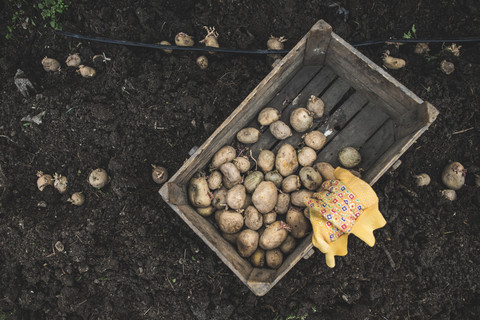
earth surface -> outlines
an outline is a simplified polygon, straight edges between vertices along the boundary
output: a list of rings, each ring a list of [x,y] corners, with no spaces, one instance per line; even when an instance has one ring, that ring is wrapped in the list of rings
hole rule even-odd
[[[336,33],[352,44],[375,39],[401,39],[406,32],[419,39],[450,39],[480,36],[480,6],[475,0],[338,1],[233,1],[229,0],[125,1],[73,1],[61,15],[41,17],[42,10],[26,1],[12,0],[0,3],[0,71],[0,319],[477,319],[480,315],[479,225],[480,191],[474,180],[480,169],[480,97],[480,43],[462,43],[459,57],[445,49],[452,43],[431,43],[428,57],[413,53],[414,45],[377,45],[358,48],[379,66],[385,49],[408,62],[405,68],[389,72],[412,91],[435,106],[441,113],[428,131],[403,155],[401,167],[384,175],[373,187],[380,197],[380,209],[389,224],[376,232],[377,245],[371,248],[352,236],[347,257],[337,258],[337,267],[329,270],[318,250],[310,259],[301,261],[264,297],[255,297],[158,195],[159,186],[151,180],[152,163],[166,167],[172,176],[181,166],[194,146],[200,146],[271,70],[264,56],[232,54],[211,55],[208,70],[200,70],[194,62],[199,53],[163,51],[79,40],[56,34],[49,26],[52,20],[68,32],[148,43],[172,39],[181,30],[199,40],[205,36],[204,26],[216,26],[222,48],[264,49],[270,35],[287,37],[286,48],[292,48],[317,20],[326,19]],[[459,161],[468,169],[465,186],[457,192],[458,200],[451,202],[442,197],[441,171],[450,161]],[[36,172],[60,173],[68,178],[68,193],[61,195],[48,187],[41,193],[36,187]],[[84,79],[63,64],[67,56],[75,51],[98,72],[94,79]],[[108,186],[98,191],[87,185],[88,173],[97,167],[105,168],[112,178]],[[22,96],[13,82],[17,69],[21,69],[36,89],[27,97]],[[62,71],[46,73],[40,61],[46,56],[60,60]],[[73,191],[83,191],[87,201],[79,208],[65,201]],[[432,178],[430,185],[417,188],[412,175],[427,172]],[[447,76],[438,68],[443,58],[454,63],[456,71]],[[41,124],[21,119],[44,112]],[[104,54],[109,60],[92,62],[93,55]],[[64,1],[44,1],[46,8]],[[54,247],[58,240],[65,248],[61,252]]]

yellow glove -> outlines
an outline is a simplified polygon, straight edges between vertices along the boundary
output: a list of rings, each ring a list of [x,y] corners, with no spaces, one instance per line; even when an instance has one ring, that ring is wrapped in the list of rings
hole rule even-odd
[[[378,208],[378,198],[374,191],[367,183],[351,174],[348,170],[339,167],[333,171],[337,180],[327,180],[322,185],[323,190],[313,194],[313,198],[309,198],[305,199],[306,206],[310,208],[310,220],[312,224],[313,232],[312,241],[315,247],[316,247],[325,254],[327,265],[332,268],[335,266],[335,256],[343,256],[347,254],[347,248],[348,236],[351,232],[372,247],[375,243],[373,231],[384,226],[386,222]]]

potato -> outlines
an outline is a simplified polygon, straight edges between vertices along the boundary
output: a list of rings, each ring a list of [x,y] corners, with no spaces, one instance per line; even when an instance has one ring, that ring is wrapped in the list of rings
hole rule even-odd
[[[422,186],[426,186],[430,184],[431,180],[430,176],[429,175],[425,173],[422,173],[418,175],[414,175],[413,177],[415,180],[415,184],[420,187]]]
[[[334,170],[333,166],[326,162],[319,162],[314,164],[313,168],[320,173],[324,181],[325,180],[336,180],[336,178],[334,174]]]
[[[442,173],[442,183],[450,189],[455,190],[459,190],[465,183],[465,175],[466,171],[461,163],[457,162],[452,162],[445,167]]]
[[[265,172],[269,172],[270,171],[274,168],[275,162],[275,155],[272,151],[268,150],[261,150],[258,157],[257,162],[258,166]]]
[[[231,162],[236,166],[240,173],[244,173],[250,170],[251,164],[247,156],[240,156],[238,157],[237,157]]]
[[[229,146],[225,146],[220,149],[220,150],[216,152],[212,159],[212,163],[211,164],[212,168],[216,169],[220,167],[222,164],[233,161],[234,158],[235,160],[236,155],[236,151],[233,147]]]
[[[237,249],[239,253],[243,258],[247,258],[251,256],[256,250],[258,246],[259,235],[256,231],[248,229],[246,229],[241,232],[237,238],[236,245],[237,243]]]
[[[222,236],[230,243],[234,245],[236,245],[237,239],[239,236],[241,232],[241,231],[238,232],[230,234],[228,233],[223,233],[222,231]]]
[[[317,130],[314,130],[304,135],[304,143],[309,147],[317,151],[321,149],[322,149],[326,142],[326,136],[321,132]]]
[[[225,163],[220,166],[220,170],[224,177],[224,183],[226,179],[232,186],[241,183],[242,179],[240,172],[235,165],[231,162],[226,162],[228,163]]]
[[[280,148],[277,153],[275,161],[275,166],[278,171],[282,176],[286,177],[294,173],[298,168],[298,163],[297,154],[295,150],[292,145],[288,144],[283,144]]]
[[[312,113],[308,110],[304,108],[298,108],[292,111],[290,118],[290,124],[294,130],[301,133],[306,131],[312,127],[313,123],[313,118]]]
[[[210,192],[206,178],[202,176],[194,177],[190,180],[188,189],[188,193],[189,199],[192,205],[198,208],[205,208],[210,206],[211,204]]]
[[[292,252],[295,249],[296,243],[294,236],[288,235],[284,242],[283,242],[279,248],[285,255],[287,255]]]
[[[259,115],[258,116],[258,122],[263,126],[267,126],[280,119],[281,114],[279,110],[275,109],[276,108],[267,107],[260,111]]]
[[[252,230],[256,230],[260,229],[263,225],[263,215],[260,213],[258,211],[254,206],[248,206],[245,211],[244,216],[244,222],[246,227]]]
[[[266,264],[269,267],[273,269],[278,269],[276,268],[280,267],[283,262],[283,254],[280,249],[274,249],[272,250],[267,250],[265,254],[265,258]]]
[[[312,166],[317,157],[316,151],[313,148],[306,146],[299,150],[298,151],[298,156],[297,154],[299,164],[304,167],[308,166]]]
[[[225,233],[235,233],[241,230],[244,224],[244,220],[242,214],[238,212],[230,210],[224,210],[219,216],[218,222],[220,230]]]
[[[210,174],[207,179],[209,189],[212,190],[216,190],[220,188],[222,184],[222,174],[217,170],[216,170],[211,173]]]
[[[357,166],[361,161],[361,156],[359,152],[355,148],[351,147],[347,147],[342,149],[339,153],[339,160],[342,166],[346,168],[352,168]]]
[[[279,172],[275,170],[276,171],[270,171],[265,174],[265,181],[270,181],[274,183],[277,188],[281,188],[282,180],[283,182],[283,177]]]
[[[216,209],[212,206],[208,206],[210,207],[202,208],[197,208],[196,211],[201,215],[205,217],[207,217],[211,215],[215,212]]]
[[[225,188],[230,189],[237,184],[239,183],[232,182],[229,180],[224,176],[222,178],[222,184]]]
[[[306,219],[310,220],[310,209],[308,206],[304,208],[303,213]]]
[[[275,222],[266,227],[264,231],[260,236],[259,241],[259,245],[262,249],[267,250],[278,248],[283,242],[286,238],[288,234],[287,230],[285,228],[285,223],[282,221],[275,221]]]
[[[290,226],[291,230],[290,234],[295,238],[299,239],[304,237],[308,233],[310,226],[310,221],[306,219],[302,211],[300,211],[292,207],[287,213],[286,218],[286,223]]]
[[[287,213],[288,210],[290,205],[290,195],[286,193],[280,193],[277,198],[277,203],[275,209],[275,210],[277,213],[278,214],[283,214]]]
[[[263,222],[264,226],[270,225],[271,224],[276,221],[277,213],[274,211],[272,211],[265,214],[263,214]]]
[[[287,124],[280,120],[278,120],[271,124],[269,128],[270,131],[275,138],[279,140],[284,140],[289,137],[292,136],[292,132],[290,128]]]
[[[244,185],[248,193],[253,193],[257,187],[264,179],[264,174],[260,171],[256,171],[249,173],[244,180]]]
[[[282,184],[282,190],[284,193],[288,193],[299,190],[301,186],[301,184],[299,176],[293,174],[283,179]]]
[[[221,215],[226,211],[228,210],[225,209],[220,209],[222,210],[217,210],[214,215],[214,218],[217,224],[219,223]]]
[[[225,209],[227,205],[227,194],[228,190],[224,187],[222,187],[222,188],[214,192],[214,197],[212,201],[212,205],[217,209]]]
[[[306,189],[311,190],[316,190],[321,186],[322,182],[322,178],[319,172],[317,171],[312,167],[304,167],[300,170],[299,174],[302,184]]]
[[[242,184],[238,184],[228,190],[227,195],[227,205],[232,209],[233,209],[237,210],[242,208],[245,202],[246,196],[246,192],[245,188]]]
[[[320,98],[313,95],[309,98],[307,105],[307,109],[313,114],[314,119],[318,119],[322,117],[324,113],[324,102]]]
[[[301,189],[301,190],[293,192],[291,195],[291,204],[295,206],[301,207],[305,207],[304,200],[306,198],[310,198],[312,197],[314,192],[305,189]]]
[[[252,144],[257,142],[261,134],[259,130],[255,128],[251,127],[247,128],[245,128],[240,130],[236,135],[237,139],[240,143],[247,144]]]
[[[260,213],[267,213],[273,210],[276,204],[277,200],[277,189],[273,183],[269,181],[262,181],[257,187],[254,192],[252,196],[252,201],[255,206]]]
[[[265,263],[265,250],[261,249],[262,248],[257,248],[257,250],[250,256],[249,260],[253,267],[261,268],[264,267]]]

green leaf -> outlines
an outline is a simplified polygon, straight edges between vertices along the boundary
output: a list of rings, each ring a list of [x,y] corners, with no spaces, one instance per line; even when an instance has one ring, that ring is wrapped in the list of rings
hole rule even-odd
[[[39,9],[43,9],[44,7],[42,3],[38,3],[38,7]]]
[[[52,20],[50,23],[51,27],[55,29],[56,29],[56,22]]]
[[[414,34],[416,34],[416,31],[415,24],[413,24],[411,30],[413,33]]]

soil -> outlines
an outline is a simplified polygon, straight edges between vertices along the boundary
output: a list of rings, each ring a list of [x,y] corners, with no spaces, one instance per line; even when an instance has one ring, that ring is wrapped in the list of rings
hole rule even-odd
[[[209,55],[210,65],[204,72],[194,64],[198,53],[180,51],[169,55],[157,50],[77,40],[54,34],[51,28],[45,28],[39,9],[21,0],[1,2],[0,38],[5,39],[8,26],[15,26],[10,41],[1,40],[0,154],[0,319],[477,319],[480,315],[479,229],[480,189],[475,186],[474,175],[480,171],[479,129],[480,44],[463,43],[458,57],[442,49],[451,43],[432,44],[429,58],[414,54],[412,45],[396,47],[383,45],[363,47],[359,50],[380,65],[385,48],[407,61],[407,68],[389,72],[416,94],[436,106],[441,113],[430,129],[402,157],[402,166],[386,174],[374,185],[388,226],[376,232],[377,245],[371,248],[352,236],[347,257],[337,258],[337,267],[329,269],[318,251],[308,260],[302,260],[264,297],[254,296],[158,195],[159,186],[151,180],[151,164],[161,164],[173,175],[186,160],[190,149],[203,143],[271,69],[263,56],[224,54]],[[58,19],[64,31],[149,43],[170,40],[181,30],[200,40],[205,34],[204,26],[216,26],[221,47],[263,49],[269,35],[287,36],[286,48],[292,48],[318,19],[325,19],[349,44],[374,39],[400,38],[415,25],[416,38],[447,38],[480,36],[480,6],[474,0],[339,1],[339,5],[350,11],[347,16],[329,1],[190,1],[74,1]],[[451,202],[442,198],[441,170],[449,161],[460,161],[467,168],[466,185],[458,191],[458,201]],[[84,79],[64,65],[59,72],[46,73],[40,62],[45,55],[63,61],[75,51],[99,73],[92,79]],[[35,184],[37,171],[68,176],[68,193],[60,195],[49,186],[41,193]],[[96,191],[87,182],[89,172],[98,167],[105,168],[112,178],[108,186]],[[23,97],[12,82],[17,69],[23,70],[36,89],[29,97]],[[86,197],[85,205],[77,208],[66,201],[73,191],[82,191]],[[412,175],[424,172],[432,177],[431,185],[417,188]],[[438,67],[443,58],[455,63],[455,72],[447,77]],[[46,110],[41,125],[21,120]],[[92,56],[103,53],[112,60],[92,62]],[[58,240],[64,245],[63,252],[54,248]]]

